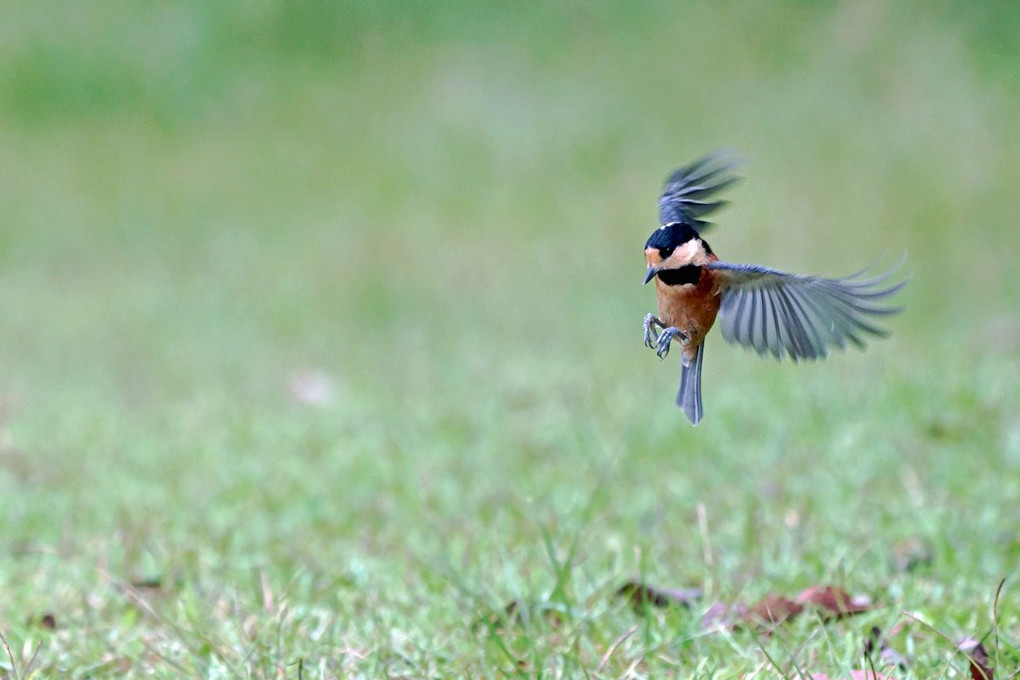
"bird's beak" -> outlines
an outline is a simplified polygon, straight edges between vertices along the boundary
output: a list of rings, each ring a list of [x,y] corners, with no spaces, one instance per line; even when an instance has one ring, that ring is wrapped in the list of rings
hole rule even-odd
[[[644,279],[643,284],[647,284],[649,281],[655,277],[659,270],[655,265],[649,266]]]

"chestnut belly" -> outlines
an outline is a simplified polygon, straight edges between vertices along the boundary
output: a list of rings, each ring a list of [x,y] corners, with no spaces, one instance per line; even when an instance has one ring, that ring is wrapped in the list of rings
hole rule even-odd
[[[708,273],[703,271],[697,283],[690,283],[679,285],[668,285],[656,279],[657,300],[660,319],[668,326],[676,326],[690,339],[690,345],[692,349],[701,343],[713,324],[721,304],[721,297],[716,290]]]

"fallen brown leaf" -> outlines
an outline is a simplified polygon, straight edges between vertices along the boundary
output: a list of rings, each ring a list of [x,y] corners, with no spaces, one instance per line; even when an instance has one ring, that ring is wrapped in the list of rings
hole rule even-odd
[[[706,630],[729,628],[742,624],[781,624],[803,613],[808,606],[819,608],[823,618],[838,618],[867,611],[873,607],[870,599],[863,596],[851,597],[843,588],[832,586],[816,586],[803,590],[794,598],[776,594],[770,594],[753,606],[749,607],[739,603],[714,602],[704,612],[701,619],[701,629]],[[650,606],[657,607],[679,606],[689,608],[703,597],[703,592],[698,588],[680,589],[666,589],[654,588],[640,581],[633,580],[625,583],[615,592],[617,596],[626,598],[634,608],[640,611]]]
[[[970,671],[972,680],[994,680],[994,669],[990,667],[989,657],[981,642],[974,638],[970,637],[965,637],[958,644],[958,650],[966,654],[970,663]]]
[[[702,597],[702,591],[696,588],[684,589],[661,589],[653,588],[638,581],[628,581],[616,591],[616,595],[627,598],[636,609],[642,609],[647,606],[664,607],[672,605],[677,605],[689,608]]]
[[[869,598],[859,596],[853,598],[842,588],[831,586],[816,586],[803,590],[794,600],[799,604],[811,604],[819,607],[838,618],[849,615],[865,612],[871,609],[872,605]]]
[[[749,610],[744,616],[745,620],[755,620],[775,624],[783,623],[804,611],[804,605],[783,596],[770,595]]]

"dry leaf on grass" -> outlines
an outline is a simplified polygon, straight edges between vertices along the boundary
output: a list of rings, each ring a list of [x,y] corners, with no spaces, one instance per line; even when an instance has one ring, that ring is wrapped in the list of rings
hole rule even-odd
[[[864,596],[851,596],[842,588],[830,586],[816,586],[804,590],[796,598],[796,602],[800,604],[812,604],[824,610],[837,618],[869,611],[872,607],[871,599]]]
[[[990,662],[988,654],[981,642],[974,638],[969,637],[961,639],[958,645],[958,650],[967,655],[970,665],[970,672],[972,680],[994,680],[994,669],[990,667]]]
[[[616,595],[627,598],[630,603],[637,609],[642,609],[649,605],[660,607],[675,605],[686,607],[690,607],[702,597],[702,591],[696,588],[684,589],[660,589],[649,586],[639,581],[628,581],[616,591]]]
[[[775,625],[783,623],[801,614],[809,607],[820,610],[822,618],[838,618],[867,611],[873,608],[870,599],[862,596],[850,596],[844,589],[833,586],[815,586],[804,590],[792,599],[783,595],[771,594],[751,607],[738,603],[715,602],[704,611],[701,621],[702,630],[711,630],[731,628],[742,623]],[[624,597],[639,611],[649,606],[659,607],[678,606],[689,608],[696,604],[703,596],[703,592],[698,588],[676,589],[654,588],[640,581],[634,580],[627,582],[616,591],[617,596]]]
[[[838,618],[867,611],[873,608],[869,599],[862,596],[851,597],[843,588],[831,586],[815,586],[804,590],[793,599],[781,595],[771,594],[749,609],[742,617],[744,621],[751,623],[781,624],[803,613],[809,606],[819,609],[823,618]]]
[[[780,624],[805,611],[803,605],[786,597],[772,594],[768,596],[756,605],[744,616],[745,620],[753,622],[758,621],[774,624]]]

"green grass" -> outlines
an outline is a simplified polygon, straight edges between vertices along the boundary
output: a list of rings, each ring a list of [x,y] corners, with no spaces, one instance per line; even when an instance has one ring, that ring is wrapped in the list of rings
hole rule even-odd
[[[1020,268],[1019,62],[1012,46],[1016,9],[782,3],[647,4],[633,8],[565,2],[519,10],[488,2],[406,6],[396,3],[71,3],[52,1],[9,8],[0,31],[0,627],[12,655],[0,652],[0,677],[729,677],[859,669],[868,630],[907,624],[891,643],[910,663],[897,677],[959,677],[969,672],[955,640],[990,634],[999,579],[998,632],[984,639],[1003,678],[1020,666]],[[834,276],[907,253],[906,313],[889,320],[892,337],[813,366],[770,363],[711,336],[705,366],[705,421],[693,430],[672,403],[679,371],[675,356],[662,365],[641,343],[640,321],[655,303],[640,280],[660,182],[675,165],[727,144],[752,158],[709,240],[723,258]],[[705,632],[700,616],[714,601],[752,603],[771,593],[792,595],[813,584],[836,584],[876,602],[873,612],[831,623],[807,614],[776,629]],[[696,606],[636,612],[614,591],[635,577],[655,586],[704,588]],[[897,552],[912,541],[929,558],[908,571],[897,565]],[[319,405],[295,398],[295,384],[328,387]],[[499,620],[513,602],[520,620]]]

